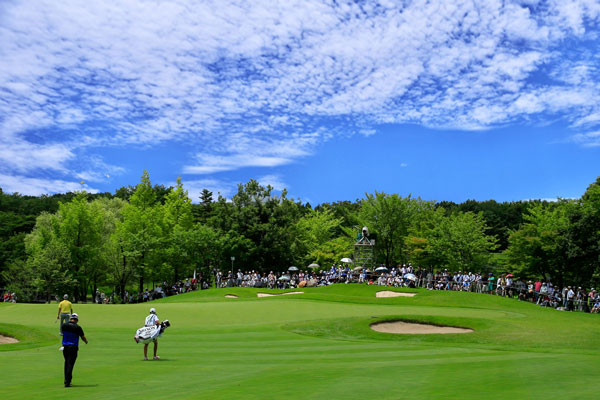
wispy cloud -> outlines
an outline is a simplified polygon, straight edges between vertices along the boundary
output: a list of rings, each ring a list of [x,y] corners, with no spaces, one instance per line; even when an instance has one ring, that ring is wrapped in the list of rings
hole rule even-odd
[[[34,178],[12,175],[0,174],[0,186],[2,190],[8,193],[19,193],[23,195],[38,195],[42,193],[69,192],[73,192],[81,190],[85,190],[90,193],[97,193],[98,190],[85,184],[69,181],[52,179]]]
[[[219,195],[229,199],[236,193],[237,187],[237,183],[235,182],[215,179],[202,179],[200,180],[193,180],[183,181],[183,186],[188,192],[188,196],[194,203],[198,203],[202,192],[205,188],[213,193],[213,200],[216,201]],[[175,186],[174,182],[170,185]]]
[[[595,132],[580,133],[573,136],[573,140],[577,143],[581,144],[587,147],[600,147],[600,131],[593,131]]]
[[[593,0],[509,1],[370,2],[299,0],[259,2],[223,1],[112,2],[48,1],[15,1],[0,5],[0,172],[36,176],[35,170],[51,170],[62,180],[69,175],[102,179],[82,166],[82,160],[108,147],[149,146],[170,140],[189,144],[189,158],[180,161],[181,172],[192,175],[209,174],[248,167],[277,167],[313,153],[316,145],[334,136],[354,134],[372,135],[380,123],[414,123],[431,127],[476,130],[504,124],[560,119],[594,133],[600,123],[600,103],[597,41],[600,4]],[[32,154],[28,163],[23,154]]]
[[[271,186],[274,190],[279,191],[291,188],[285,182],[280,175],[273,174],[269,175],[266,175],[258,178],[257,180],[261,185],[265,186]]]

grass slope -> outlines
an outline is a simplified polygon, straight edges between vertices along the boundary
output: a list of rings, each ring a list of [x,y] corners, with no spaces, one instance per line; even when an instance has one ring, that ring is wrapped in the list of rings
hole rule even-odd
[[[427,399],[534,398],[561,399],[588,396],[595,398],[600,391],[600,322],[597,315],[561,312],[492,296],[467,293],[417,291],[416,297],[375,298],[379,286],[335,285],[328,287],[303,289],[304,294],[263,298],[256,297],[257,292],[283,292],[243,288],[212,290],[191,293],[140,305],[74,305],[90,343],[81,345],[71,390],[62,387],[62,357],[58,327],[54,322],[57,305],[0,304],[0,332],[21,339],[19,344],[0,345],[0,363],[3,367],[0,391],[4,398],[63,398],[72,390],[79,399],[141,398],[154,395],[162,399]],[[476,332],[468,334],[411,336],[373,332],[369,327],[372,322],[400,319],[474,328]],[[159,343],[160,361],[142,362],[142,345],[134,344],[133,333],[142,323],[150,306],[156,307],[159,317],[173,323]],[[225,294],[236,294],[238,299],[225,299]]]

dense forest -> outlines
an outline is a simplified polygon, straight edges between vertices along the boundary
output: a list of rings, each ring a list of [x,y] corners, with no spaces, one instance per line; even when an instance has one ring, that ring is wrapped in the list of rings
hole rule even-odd
[[[38,196],[0,193],[0,287],[13,291],[24,301],[44,301],[57,294],[68,293],[81,302],[99,287],[120,296],[127,289],[135,291],[152,286],[154,282],[173,282],[192,275],[194,270],[208,278],[215,269],[229,271],[235,256],[235,270],[282,271],[293,265],[304,267],[314,262],[326,268],[343,257],[351,257],[357,232],[366,224],[376,239],[376,262],[388,265],[409,262],[423,267],[488,272],[512,272],[523,278],[544,277],[560,284],[597,284],[600,276],[600,178],[590,185],[582,197],[576,200],[503,202],[470,200],[463,203],[435,202],[380,192],[365,195],[364,199],[321,204],[316,207],[288,198],[285,190],[279,194],[253,180],[239,185],[237,192],[230,200],[204,189],[197,203],[192,203],[179,178],[175,187],[153,186],[145,171],[138,186],[123,187],[114,193],[91,194],[83,192]]]

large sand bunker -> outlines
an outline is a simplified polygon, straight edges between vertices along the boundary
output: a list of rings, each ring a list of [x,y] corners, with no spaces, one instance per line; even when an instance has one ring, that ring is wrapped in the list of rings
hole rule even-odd
[[[272,294],[264,293],[257,293],[257,297],[269,297],[285,295],[302,294],[305,292],[297,291],[295,292],[289,292]]]
[[[468,333],[473,332],[473,329],[444,326],[416,323],[412,323],[401,321],[393,321],[389,322],[384,322],[372,324],[370,328],[378,332],[400,334],[445,334]]]
[[[380,291],[376,293],[376,297],[380,298],[395,297],[412,297],[416,295],[416,293],[405,293],[390,291]]]
[[[17,339],[10,337],[0,335],[0,345],[2,344],[6,344],[17,343],[18,341]]]
[[[238,298],[238,296],[236,295],[231,294],[227,294],[223,297],[228,298]]]

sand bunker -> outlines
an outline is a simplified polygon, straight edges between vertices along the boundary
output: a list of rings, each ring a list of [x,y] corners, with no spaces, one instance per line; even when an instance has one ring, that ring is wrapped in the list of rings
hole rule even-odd
[[[285,295],[302,294],[305,292],[297,291],[295,292],[289,292],[272,294],[264,293],[257,293],[257,297],[269,297]]]
[[[238,298],[238,296],[236,295],[230,294],[228,294],[223,297],[228,298]]]
[[[10,337],[0,335],[0,346],[1,344],[5,344],[18,343],[19,341],[17,339]]]
[[[380,298],[397,297],[412,297],[416,295],[416,293],[405,293],[390,291],[380,291],[376,293],[376,297]]]
[[[370,328],[378,332],[400,334],[445,334],[468,333],[473,332],[473,329],[443,326],[439,326],[426,324],[403,322],[404,321],[394,321],[390,322],[385,322],[372,324]]]

